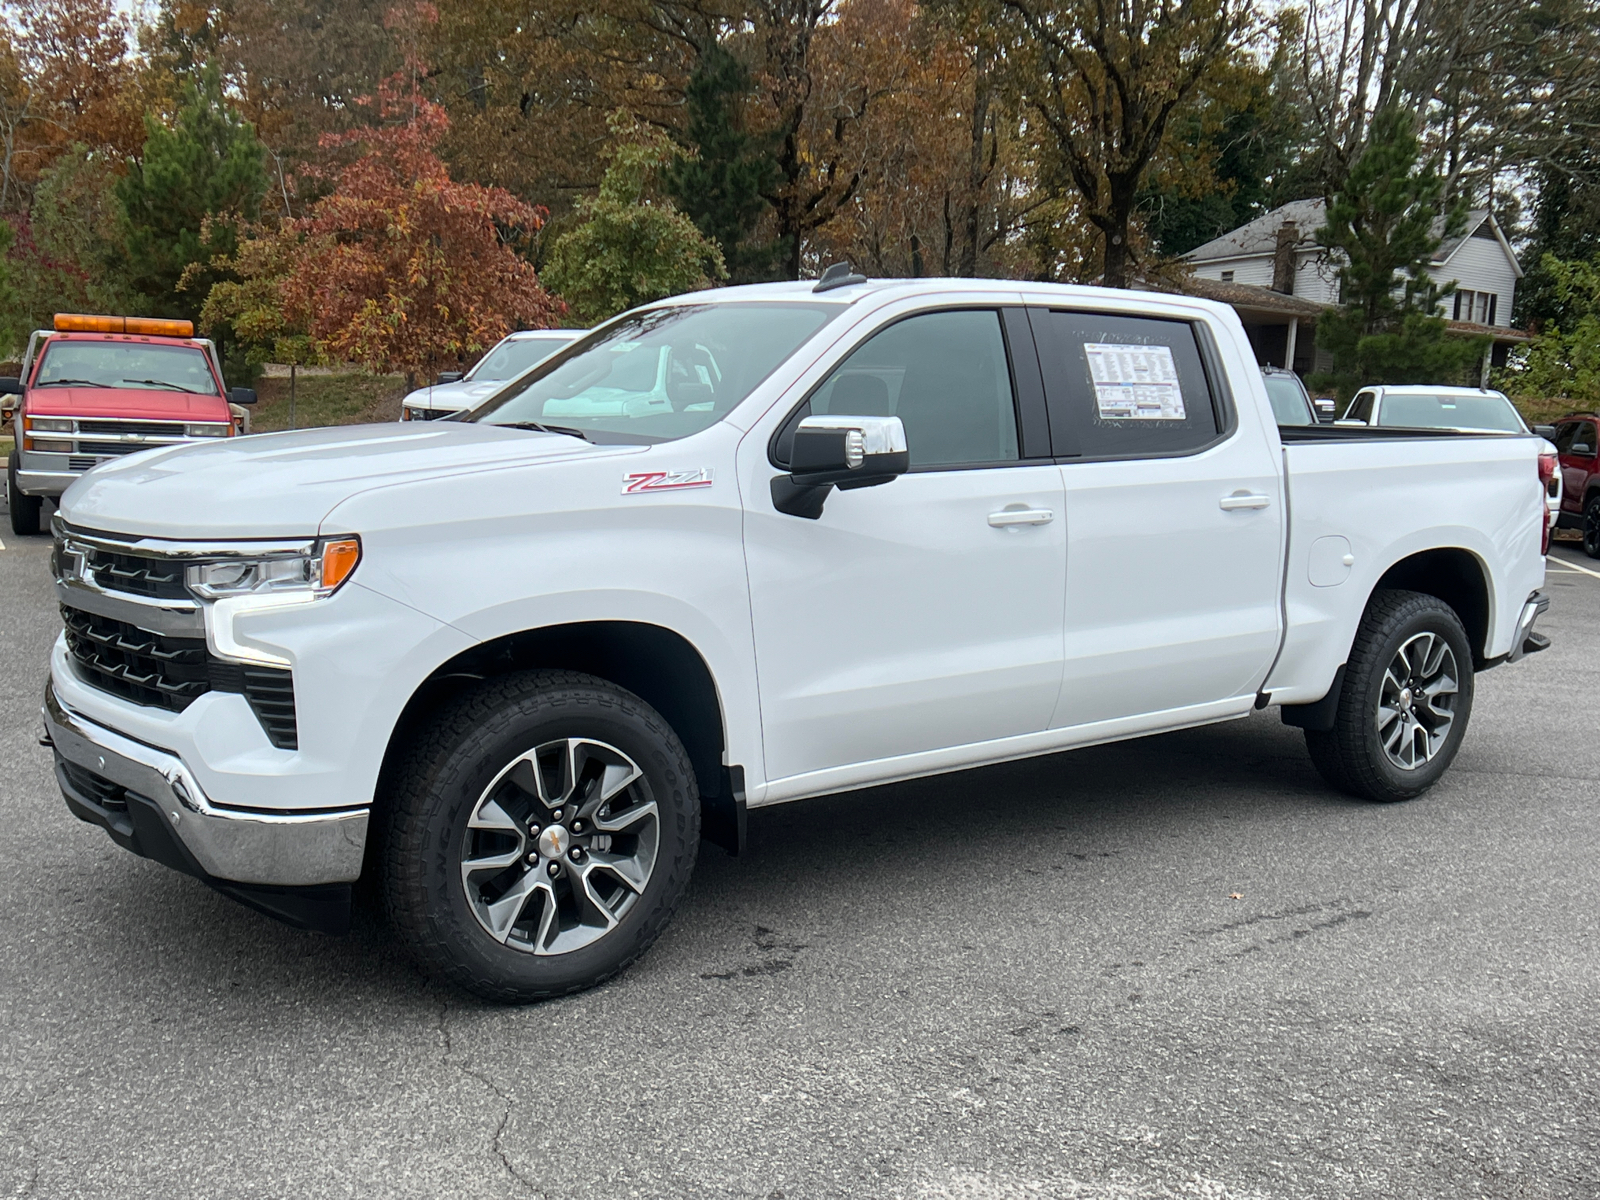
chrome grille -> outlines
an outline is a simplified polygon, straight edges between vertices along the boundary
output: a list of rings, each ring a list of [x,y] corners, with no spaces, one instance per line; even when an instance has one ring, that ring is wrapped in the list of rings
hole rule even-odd
[[[84,454],[102,456],[118,456],[136,452],[166,443],[143,443],[103,442],[79,439],[78,450]]]
[[[184,586],[184,565],[169,559],[158,559],[119,553],[94,546],[85,551],[85,569],[102,588],[167,599],[189,599],[189,594]]]
[[[292,750],[299,748],[292,672],[285,669],[229,663],[210,656],[204,639],[158,635],[122,621],[62,605],[68,647],[84,679],[90,685],[140,704],[179,712],[208,691],[242,693],[274,747]]]
[[[209,659],[204,638],[169,637],[143,630],[125,622],[62,605],[68,648],[89,684],[138,703],[180,712],[210,688]]]
[[[176,437],[181,438],[186,435],[186,425],[181,422],[146,422],[114,420],[94,420],[79,418],[76,424],[79,434],[121,435],[127,432],[150,436]]]

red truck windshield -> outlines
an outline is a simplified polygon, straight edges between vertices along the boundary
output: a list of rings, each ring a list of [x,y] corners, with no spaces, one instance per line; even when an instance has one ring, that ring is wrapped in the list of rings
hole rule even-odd
[[[197,348],[134,342],[71,340],[50,340],[31,386],[39,388],[80,386],[131,389],[166,390],[205,395],[219,394],[205,354]]]

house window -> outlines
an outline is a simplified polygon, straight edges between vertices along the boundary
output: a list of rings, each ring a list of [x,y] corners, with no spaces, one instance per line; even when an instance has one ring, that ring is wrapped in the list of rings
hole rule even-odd
[[[1222,282],[1229,283],[1235,282],[1234,281],[1235,274],[1233,270],[1226,270],[1221,272],[1220,278]]]
[[[1453,319],[1461,321],[1494,326],[1497,316],[1497,297],[1496,293],[1458,289],[1454,295]]]

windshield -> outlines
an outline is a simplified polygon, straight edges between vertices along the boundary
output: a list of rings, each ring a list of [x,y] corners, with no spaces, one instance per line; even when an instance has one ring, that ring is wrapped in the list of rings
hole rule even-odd
[[[94,386],[127,389],[162,390],[216,396],[216,385],[204,353],[196,348],[135,342],[51,340],[47,345],[32,387]]]
[[[717,303],[660,308],[630,314],[587,337],[549,365],[512,384],[462,419],[502,425],[534,423],[605,435],[604,439],[649,442],[685,437],[712,425],[750,394],[760,382],[843,307],[824,303]]]
[[[1496,393],[1453,395],[1391,393],[1385,396],[1380,407],[1379,425],[1388,427],[1453,429],[1524,434],[1527,429],[1511,402],[1505,397]]]
[[[1270,402],[1279,426],[1306,426],[1314,424],[1315,420],[1298,379],[1277,375],[1267,375],[1265,381]]]
[[[581,331],[573,331],[570,335],[529,338],[502,341],[465,375],[467,379],[482,382],[509,380],[519,375],[583,335]]]

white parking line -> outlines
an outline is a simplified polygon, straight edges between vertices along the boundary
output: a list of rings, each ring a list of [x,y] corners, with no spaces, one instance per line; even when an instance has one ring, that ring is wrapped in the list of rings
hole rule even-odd
[[[1547,565],[1552,565],[1600,579],[1600,572],[1577,564],[1563,558],[1552,557],[1547,559]]]

